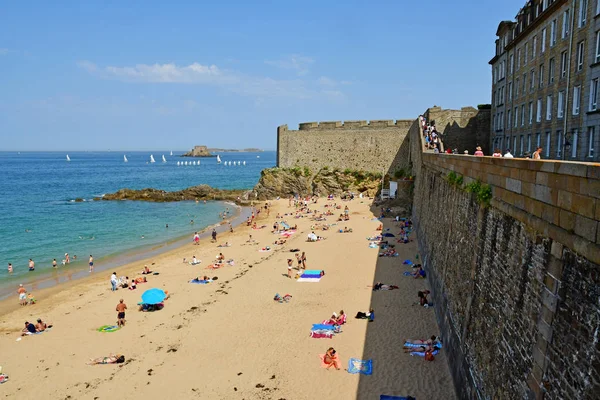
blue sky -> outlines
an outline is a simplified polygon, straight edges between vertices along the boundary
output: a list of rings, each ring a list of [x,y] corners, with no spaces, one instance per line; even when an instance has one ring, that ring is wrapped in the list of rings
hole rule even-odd
[[[488,62],[493,56],[496,27],[502,19],[513,19],[525,0],[450,0],[344,1],[221,1],[97,1],[47,2],[21,1],[0,3],[0,150],[122,150],[186,149],[198,144],[220,147],[255,147],[275,149],[277,125],[286,124],[294,130],[299,122],[362,119],[412,119],[435,103],[447,109],[489,102],[491,74]]]

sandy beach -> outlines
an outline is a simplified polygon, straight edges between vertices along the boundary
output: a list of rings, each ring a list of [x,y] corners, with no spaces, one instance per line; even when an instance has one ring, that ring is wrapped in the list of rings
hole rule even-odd
[[[415,241],[395,246],[400,257],[378,257],[378,250],[369,248],[366,238],[378,234],[369,201],[364,198],[342,203],[338,198],[337,204],[349,205],[351,220],[317,233],[327,239],[313,243],[305,242],[315,220],[285,216],[283,220],[299,229],[282,247],[272,243],[282,236],[270,232],[276,215],[292,212],[287,200],[273,201],[269,218],[263,211],[256,222],[268,227],[256,230],[241,225],[231,234],[219,234],[218,243],[203,238],[198,247],[190,243],[155,257],[118,268],[117,276],[137,277],[145,264],[161,275],[152,275],[135,290],[110,291],[110,271],[95,273],[92,277],[61,286],[43,296],[36,305],[19,307],[17,294],[2,304],[3,313],[0,317],[0,364],[10,380],[0,386],[0,394],[8,398],[34,398],[41,394],[51,399],[136,399],[165,397],[215,399],[379,399],[380,394],[413,396],[419,399],[455,399],[451,377],[443,349],[433,363],[404,353],[401,346],[406,338],[421,339],[438,333],[434,311],[417,305],[417,291],[428,287],[427,282],[404,276],[403,259],[414,259],[418,251]],[[373,375],[365,376],[321,368],[319,356],[331,346],[337,350],[344,369],[350,357],[373,360]],[[326,274],[318,283],[303,283],[287,278],[287,259],[296,257],[289,250],[295,248],[306,252],[308,269],[325,270]],[[348,316],[348,321],[332,339],[316,339],[309,336],[312,324],[319,323],[342,309]],[[138,312],[136,305],[145,290],[154,287],[168,290],[171,297],[160,312]],[[53,324],[51,331],[17,340],[25,320],[34,322],[38,317]],[[126,326],[116,332],[99,333],[97,327],[116,324],[116,306],[121,297],[127,305]],[[90,358],[106,356],[112,353],[125,354],[126,363],[118,365],[85,365]],[[214,271],[206,269],[220,252],[236,263]],[[400,290],[373,292],[370,286],[377,281],[398,285]],[[204,275],[218,276],[218,281],[205,285],[187,283],[191,278]],[[358,311],[367,311],[375,308],[375,322],[353,319]],[[293,295],[290,303],[273,302],[274,293]],[[203,262],[195,266],[182,263],[183,258],[191,259],[193,254]],[[311,209],[323,210],[328,201],[321,199]],[[353,233],[337,233],[343,227],[353,228]],[[232,247],[217,248],[217,244],[228,241]],[[334,224],[338,211],[325,222]],[[259,252],[268,245],[273,251]],[[247,242],[250,233],[256,242]]]

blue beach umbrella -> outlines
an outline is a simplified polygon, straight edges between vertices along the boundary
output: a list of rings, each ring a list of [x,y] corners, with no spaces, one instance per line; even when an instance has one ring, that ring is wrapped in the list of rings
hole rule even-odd
[[[386,237],[395,237],[395,235],[391,233],[385,233],[381,236]]]
[[[142,299],[143,303],[148,304],[157,304],[161,303],[165,299],[166,295],[163,290],[155,288],[145,291],[142,295]]]

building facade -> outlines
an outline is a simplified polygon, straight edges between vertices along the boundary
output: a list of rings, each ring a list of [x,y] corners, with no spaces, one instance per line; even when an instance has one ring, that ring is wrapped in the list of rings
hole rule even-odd
[[[598,99],[600,72],[600,0],[529,0],[517,15],[515,21],[503,21],[498,25],[495,56],[489,62],[492,67],[492,99],[491,148],[511,151],[517,157],[534,151],[539,146],[543,148],[542,158],[587,161],[598,161],[598,146],[600,142],[600,105]]]

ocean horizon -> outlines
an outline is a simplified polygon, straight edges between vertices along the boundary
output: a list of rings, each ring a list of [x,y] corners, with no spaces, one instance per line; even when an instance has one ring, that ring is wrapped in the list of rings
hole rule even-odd
[[[94,151],[69,152],[69,162],[66,152],[13,152],[0,152],[0,168],[5,178],[0,181],[0,239],[4,245],[0,249],[0,299],[19,284],[47,279],[57,274],[51,263],[56,258],[61,273],[87,269],[89,256],[93,254],[96,265],[129,257],[169,246],[187,236],[220,222],[224,211],[229,210],[230,217],[236,210],[235,206],[221,201],[157,203],[134,201],[107,201],[94,199],[123,188],[139,189],[153,188],[171,191],[204,184],[221,189],[251,189],[258,181],[262,169],[275,166],[275,152],[246,153],[238,152],[218,153],[223,163],[217,164],[216,158],[181,158],[182,152],[138,152]],[[178,166],[177,161],[200,162],[199,165]],[[35,271],[28,272],[28,262],[31,257],[35,262]],[[70,254],[71,264],[62,266],[66,253]],[[247,165],[224,165],[230,161],[243,163]],[[8,262],[13,264],[13,274],[8,274]],[[156,162],[149,162],[152,154]],[[167,162],[162,162],[163,154]]]

